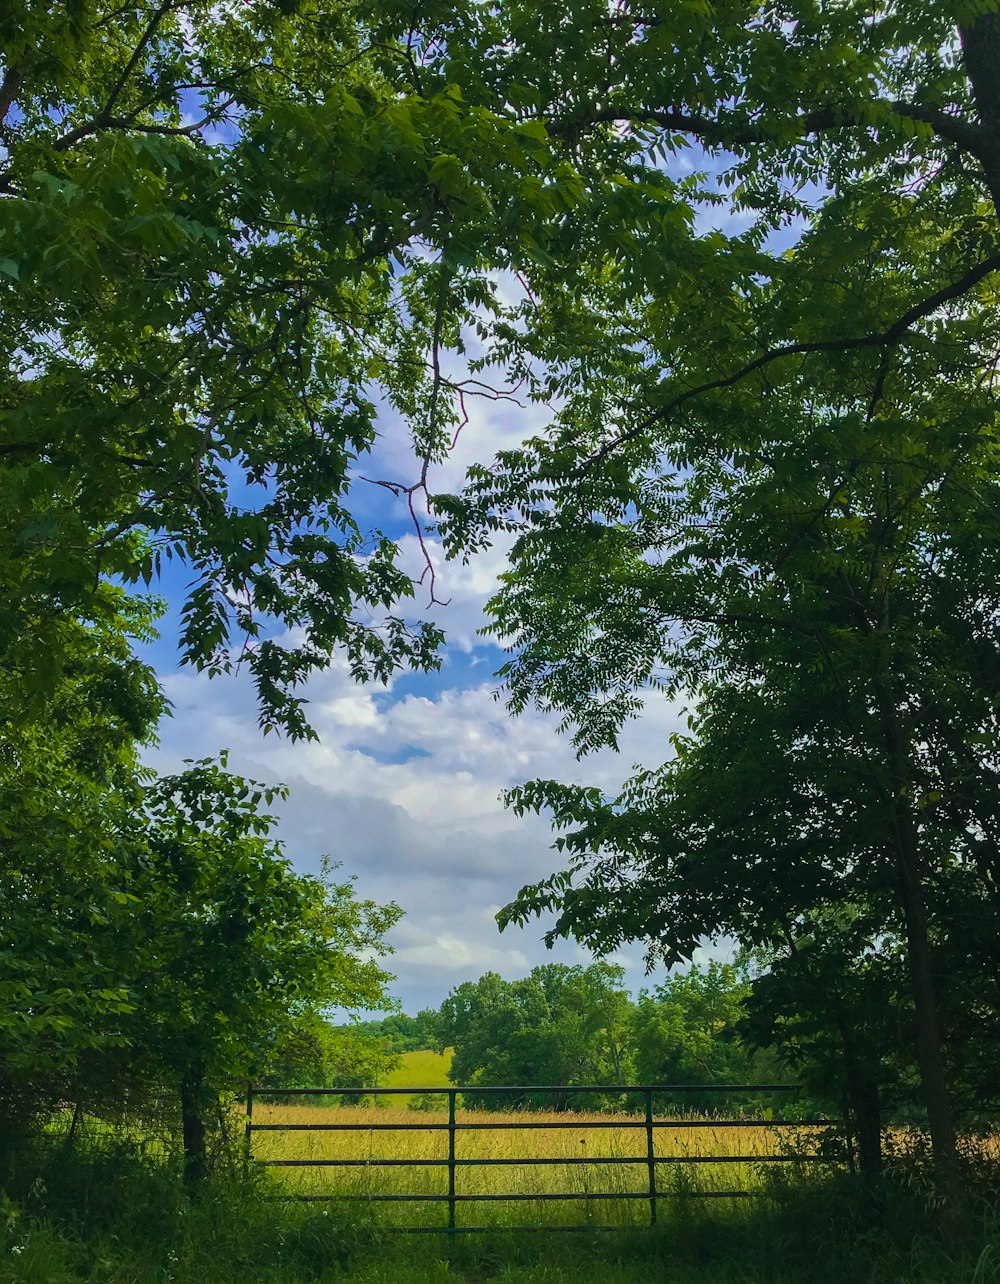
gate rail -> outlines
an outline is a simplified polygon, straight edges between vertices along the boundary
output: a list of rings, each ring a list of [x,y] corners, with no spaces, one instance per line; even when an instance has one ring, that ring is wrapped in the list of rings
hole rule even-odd
[[[656,1171],[659,1165],[683,1164],[838,1163],[842,1161],[822,1154],[708,1155],[656,1155],[654,1141],[656,1130],[694,1130],[706,1127],[792,1128],[840,1125],[835,1120],[820,1118],[791,1120],[760,1118],[656,1119],[653,1110],[653,1096],[714,1093],[731,1095],[789,1093],[800,1091],[796,1085],[780,1084],[732,1085],[632,1085],[420,1087],[333,1089],[295,1088],[248,1088],[245,1131],[247,1158],[251,1162],[253,1134],[263,1132],[408,1132],[448,1132],[448,1154],[446,1158],[254,1159],[259,1166],[295,1168],[343,1168],[440,1167],[448,1169],[448,1193],[408,1194],[289,1194],[280,1198],[312,1202],[343,1201],[448,1203],[448,1222],[440,1226],[390,1226],[383,1229],[401,1233],[471,1233],[501,1231],[581,1231],[631,1229],[606,1225],[482,1226],[457,1224],[456,1211],[459,1204],[492,1202],[648,1200],[650,1226],[657,1225],[657,1200],[668,1195],[657,1188]],[[631,1156],[489,1158],[457,1157],[457,1133],[469,1131],[569,1129],[643,1129],[646,1136],[646,1154]],[[263,1097],[322,1097],[414,1096],[427,1094],[448,1097],[448,1122],[382,1123],[261,1123],[253,1120],[253,1103]],[[502,1166],[582,1165],[646,1165],[647,1189],[636,1191],[460,1194],[455,1188],[458,1168]],[[642,1094],[645,1107],[643,1117],[608,1120],[506,1121],[457,1121],[457,1100],[460,1094],[496,1095],[525,1093],[585,1093]],[[761,1192],[742,1189],[683,1191],[687,1197],[732,1199],[758,1196]]]

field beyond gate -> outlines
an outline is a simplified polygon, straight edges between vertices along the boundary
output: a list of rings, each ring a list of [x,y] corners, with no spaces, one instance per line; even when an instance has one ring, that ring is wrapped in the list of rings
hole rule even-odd
[[[612,1093],[644,1103],[640,1113],[466,1110],[459,1107],[464,1092],[508,1096],[526,1088],[379,1088],[375,1105],[372,1090],[255,1089],[247,1098],[247,1155],[258,1164],[279,1170],[289,1198],[314,1201],[353,1200],[386,1207],[385,1229],[409,1232],[513,1230],[599,1230],[656,1223],[659,1202],[679,1198],[738,1199],[766,1194],[773,1183],[768,1177],[787,1165],[843,1162],[843,1151],[830,1145],[831,1120],[782,1120],[778,1110],[755,1116],[669,1115],[657,1112],[657,1100],[714,1091],[703,1086],[630,1085],[619,1087],[533,1087],[530,1091],[564,1099],[575,1094]],[[784,1084],[716,1088],[728,1099],[745,1094],[749,1100],[795,1092]],[[358,1105],[288,1104],[288,1098],[357,1098]],[[458,1210],[467,1204],[490,1210],[467,1223]],[[407,1098],[421,1108],[404,1109]]]

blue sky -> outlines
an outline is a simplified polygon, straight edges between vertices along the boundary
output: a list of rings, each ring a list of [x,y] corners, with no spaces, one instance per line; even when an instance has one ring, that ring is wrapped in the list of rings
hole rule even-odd
[[[487,623],[483,608],[506,564],[502,546],[481,555],[467,566],[445,563],[439,546],[428,540],[437,571],[437,596],[450,604],[428,608],[426,590],[418,588],[412,615],[440,622],[448,638],[440,673],[399,675],[388,688],[355,686],[339,662],[309,683],[310,719],[320,735],[319,743],[295,744],[258,732],[254,693],[245,675],[211,680],[178,666],[175,613],[185,580],[175,567],[159,587],[169,603],[161,641],[147,649],[175,709],[150,760],[161,770],[175,770],[186,759],[230,751],[230,768],[260,780],[286,783],[292,792],[280,815],[279,835],[291,860],[302,870],[316,870],[324,853],[343,862],[343,872],[356,876],[359,895],[399,902],[406,915],[391,935],[394,991],[408,1011],[438,1005],[452,987],[491,969],[513,979],[543,961],[588,962],[591,957],[573,943],[562,943],[549,953],[542,942],[545,922],[499,933],[494,916],[522,885],[562,866],[543,818],[517,818],[499,802],[502,789],[536,776],[576,781],[614,791],[637,765],[656,766],[670,754],[669,736],[681,726],[682,710],[651,694],[642,717],[624,730],[618,755],[607,751],[578,763],[552,718],[533,712],[512,720],[495,697],[502,652],[478,632]],[[546,407],[470,399],[470,420],[449,457],[429,478],[430,493],[458,490],[471,462],[484,462],[542,429],[549,414]],[[399,540],[407,567],[418,576],[423,562],[405,503],[377,485],[356,480],[348,504],[362,528],[377,528]],[[360,475],[410,484],[418,473],[404,425],[387,412],[372,452],[354,470]],[[707,207],[698,213],[698,230],[740,231],[750,218],[729,208]],[[633,991],[660,978],[645,976],[640,946],[618,955]],[[726,164],[696,148],[672,161],[680,173],[701,166],[716,173]],[[773,238],[775,250],[796,239],[791,229]]]
[[[324,853],[343,862],[343,872],[356,876],[359,894],[400,903],[406,915],[392,934],[394,991],[408,1011],[438,1005],[452,987],[491,968],[512,979],[547,959],[584,963],[590,957],[569,942],[548,953],[541,940],[545,924],[499,933],[493,916],[521,885],[561,866],[543,819],[517,818],[500,805],[502,789],[535,776],[585,780],[612,790],[635,764],[663,761],[680,713],[658,698],[623,738],[621,755],[605,753],[579,763],[550,718],[534,712],[512,720],[495,697],[500,650],[477,634],[485,622],[484,606],[505,564],[503,549],[492,550],[466,566],[446,563],[432,541],[443,605],[428,609],[426,590],[418,589],[412,612],[439,620],[449,637],[440,673],[399,675],[388,687],[354,685],[339,661],[309,683],[310,717],[320,736],[320,743],[296,744],[258,732],[253,688],[244,674],[210,680],[178,665],[175,610],[185,577],[176,567],[159,587],[170,604],[161,639],[147,651],[175,708],[150,759],[161,770],[174,770],[187,758],[212,755],[226,747],[233,770],[267,782],[284,781],[292,792],[280,812],[279,834],[291,859],[301,870],[316,870]],[[432,492],[458,486],[468,464],[537,431],[545,411],[479,402],[454,454],[431,479]],[[419,568],[419,551],[405,507],[382,488],[357,481],[351,507],[362,522],[399,538],[408,566]],[[375,450],[358,471],[405,481],[414,466],[402,425],[387,419]],[[639,947],[621,956],[633,988],[646,984]]]

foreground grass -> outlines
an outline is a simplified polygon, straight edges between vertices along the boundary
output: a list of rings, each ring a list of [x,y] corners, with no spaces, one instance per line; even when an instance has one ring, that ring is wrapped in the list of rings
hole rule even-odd
[[[863,1195],[842,1174],[790,1173],[773,1200],[662,1202],[658,1229],[627,1227],[606,1233],[469,1235],[450,1244],[444,1235],[394,1236],[377,1223],[372,1206],[292,1204],[273,1198],[280,1189],[266,1172],[244,1178],[237,1163],[223,1163],[194,1199],[184,1192],[176,1166],[144,1158],[136,1147],[104,1138],[82,1147],[48,1147],[0,1163],[9,1196],[0,1197],[0,1279],[5,1284],[283,1284],[488,1284],[579,1284],[789,1284],[1000,1284],[1000,1221],[985,1182],[970,1195],[966,1222],[941,1234],[933,1212],[920,1198],[919,1173],[901,1172],[880,1191]]]
[[[998,1279],[996,1227],[991,1222],[957,1243],[916,1229],[912,1211],[896,1207],[891,1220],[874,1223],[845,1204],[801,1200],[769,1215],[712,1211],[665,1227],[655,1237],[648,1232],[603,1238],[540,1236],[475,1237],[449,1245],[446,1240],[387,1238],[373,1227],[282,1205],[216,1183],[196,1204],[149,1199],[152,1194],[169,1195],[167,1189],[136,1188],[134,1178],[119,1210],[92,1207],[83,1218],[65,1209],[36,1214],[7,1210],[0,1234],[0,1276],[6,1284],[146,1284],[305,1284],[312,1281],[342,1284],[480,1284],[495,1280],[507,1284],[650,1284],[919,1284],[991,1284]]]

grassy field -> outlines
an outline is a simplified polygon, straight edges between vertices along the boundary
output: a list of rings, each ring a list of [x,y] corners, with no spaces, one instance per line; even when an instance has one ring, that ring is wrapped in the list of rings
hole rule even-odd
[[[445,1192],[447,1169],[427,1166],[377,1168],[371,1159],[444,1158],[447,1130],[375,1131],[373,1123],[442,1125],[445,1112],[380,1108],[267,1107],[256,1103],[257,1122],[354,1124],[352,1131],[263,1131],[253,1137],[258,1157],[353,1158],[358,1166],[345,1168],[244,1167],[241,1145],[220,1156],[205,1186],[186,1192],[177,1163],[106,1129],[82,1127],[72,1146],[55,1138],[22,1157],[8,1174],[10,1197],[0,1200],[0,1281],[4,1284],[499,1284],[799,1284],[1000,1284],[1000,1213],[995,1184],[984,1177],[969,1189],[968,1217],[943,1220],[927,1198],[926,1169],[918,1165],[896,1170],[876,1192],[828,1165],[767,1163],[788,1142],[810,1146],[816,1141],[808,1128],[726,1126],[704,1119],[696,1129],[665,1128],[656,1132],[656,1155],[666,1159],[707,1161],[658,1165],[658,1226],[648,1228],[644,1127],[629,1128],[636,1116],[531,1114],[530,1121],[572,1125],[535,1131],[464,1127],[457,1134],[457,1158],[493,1158],[509,1162],[457,1169],[458,1193],[521,1192],[526,1198],[514,1204],[468,1202],[458,1204],[458,1225],[486,1226],[487,1232],[449,1239],[443,1234],[391,1235],[392,1224],[444,1225],[447,1205],[404,1196]],[[706,1185],[764,1185],[775,1176],[774,1198],[690,1199],[673,1189],[681,1174]],[[362,1196],[360,1201],[299,1202],[279,1197],[300,1182],[307,1193],[338,1188]],[[526,1115],[459,1112],[458,1123],[524,1123]],[[580,1228],[579,1234],[509,1233],[518,1224],[542,1230],[560,1222]],[[609,1190],[633,1192],[638,1198],[619,1201],[580,1198]],[[365,1198],[375,1190],[405,1197],[383,1206]],[[723,1165],[721,1155],[742,1155],[749,1165]],[[575,1195],[569,1202],[540,1199],[559,1190]],[[561,1160],[551,1167],[517,1162],[542,1157]],[[598,1166],[595,1155],[616,1161]]]
[[[646,1133],[641,1117],[584,1114],[460,1112],[456,1145],[459,1224],[500,1226],[549,1224],[632,1225],[649,1223]],[[397,1202],[370,1205],[383,1224],[444,1225],[446,1220],[447,1168],[428,1163],[448,1155],[447,1112],[443,1109],[417,1111],[396,1106],[397,1098],[390,1107],[321,1108],[257,1105],[253,1121],[271,1125],[323,1124],[323,1131],[265,1131],[255,1134],[253,1152],[287,1188],[299,1194],[347,1194],[362,1203],[374,1195],[393,1195]],[[699,1118],[690,1128],[658,1127],[654,1134],[658,1189],[666,1199],[686,1199],[697,1191],[762,1191],[768,1181],[793,1167],[779,1157],[812,1150],[817,1136],[804,1128],[725,1126]],[[282,1167],[280,1161],[351,1161],[346,1166]],[[518,1201],[501,1203],[484,1197],[501,1193],[516,1193]],[[524,1123],[554,1125],[543,1129],[518,1127]],[[348,1131],[331,1131],[331,1124],[347,1125]],[[628,1197],[600,1200],[604,1192]],[[560,1161],[542,1165],[540,1158]]]
[[[398,1067],[388,1075],[380,1086],[397,1088],[410,1087],[449,1087],[448,1072],[452,1059],[453,1049],[449,1048],[442,1053],[427,1050],[403,1053]]]

